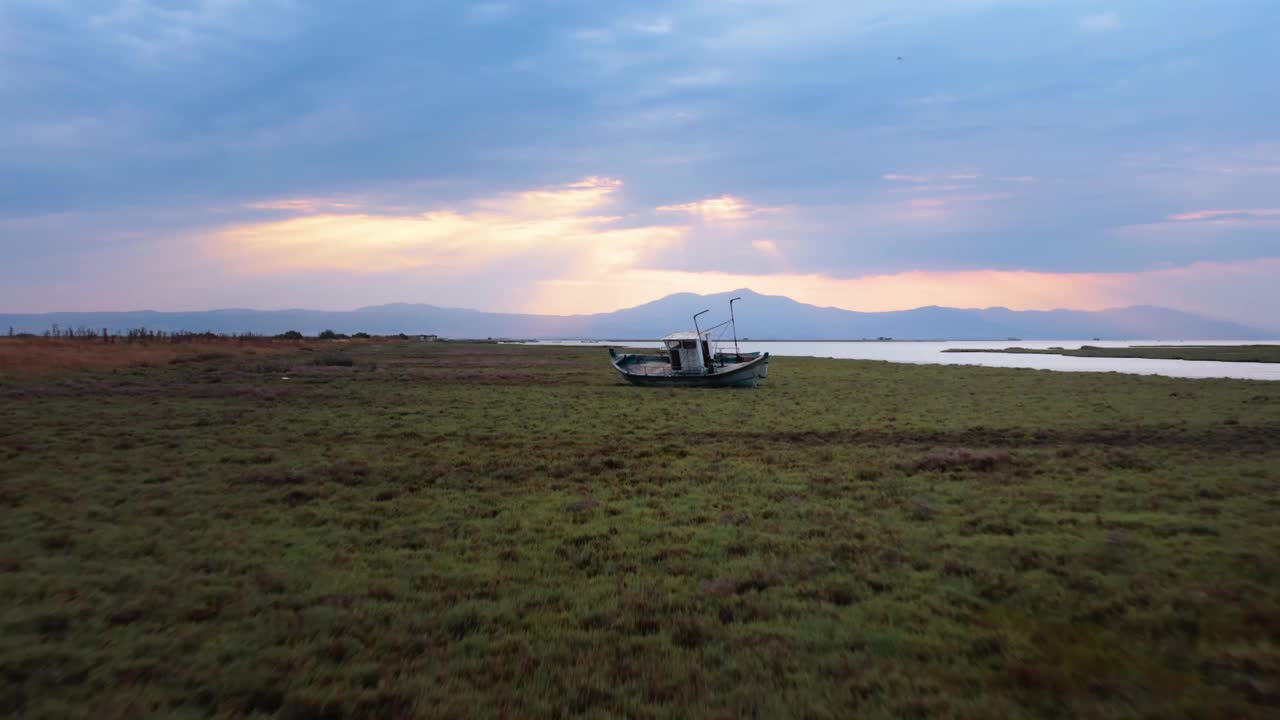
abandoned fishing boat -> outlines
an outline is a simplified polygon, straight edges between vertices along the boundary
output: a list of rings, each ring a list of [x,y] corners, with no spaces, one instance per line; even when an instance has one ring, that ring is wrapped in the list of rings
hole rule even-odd
[[[625,379],[635,385],[657,387],[757,387],[760,381],[767,377],[769,354],[756,352],[743,353],[737,350],[736,326],[734,330],[734,352],[713,351],[711,334],[714,329],[733,322],[733,298],[730,302],[731,320],[707,330],[698,329],[697,318],[707,310],[694,315],[695,331],[677,332],[662,338],[664,353],[655,355],[639,354],[619,354],[613,348],[609,348],[611,364]]]

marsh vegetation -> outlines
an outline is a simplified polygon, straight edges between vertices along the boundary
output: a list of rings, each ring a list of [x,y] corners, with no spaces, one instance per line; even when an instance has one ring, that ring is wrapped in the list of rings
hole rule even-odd
[[[1280,384],[779,357],[759,390],[653,390],[625,385],[607,364],[605,349],[362,341],[217,354],[0,375],[0,679],[0,712],[27,717],[274,716],[293,718],[620,715],[639,717],[1275,717],[1280,695]]]

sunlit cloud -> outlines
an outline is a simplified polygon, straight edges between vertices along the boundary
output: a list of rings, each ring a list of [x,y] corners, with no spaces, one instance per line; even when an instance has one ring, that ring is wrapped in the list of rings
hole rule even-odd
[[[885,180],[893,182],[899,182],[922,183],[929,182],[929,178],[925,176],[913,175],[894,173],[890,173],[880,176]]]
[[[616,227],[619,216],[598,213],[622,186],[619,180],[593,177],[570,185],[501,195],[476,201],[470,210],[441,209],[418,214],[388,214],[369,212],[330,212],[308,214],[277,221],[241,224],[220,229],[207,238],[207,246],[213,254],[231,259],[241,271],[249,274],[312,271],[386,272],[425,267],[478,271],[493,263],[520,256],[545,257],[559,253],[565,255],[567,266],[590,272],[605,273],[630,266],[649,254],[682,240],[687,228],[676,226]],[[312,203],[291,200],[282,208],[308,213]]]
[[[612,200],[623,185],[621,180],[605,177],[592,176],[578,182],[555,188],[510,193],[476,201],[477,206],[503,215],[544,217],[573,216],[604,206]]]
[[[762,213],[779,212],[781,208],[755,207],[740,198],[725,194],[721,196],[688,203],[660,206],[655,209],[661,212],[692,214],[708,222],[740,220]]]
[[[761,254],[771,258],[779,258],[781,254],[779,249],[774,241],[766,239],[752,241],[752,247]]]

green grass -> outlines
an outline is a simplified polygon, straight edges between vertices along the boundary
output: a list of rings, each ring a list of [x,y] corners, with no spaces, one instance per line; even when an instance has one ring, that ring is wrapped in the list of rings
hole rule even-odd
[[[1011,347],[1002,350],[988,349],[948,349],[943,352],[974,352],[1020,354],[1049,354],[1080,357],[1130,358],[1269,363],[1280,363],[1280,345],[1259,345],[1215,346],[1134,346],[1121,348],[1084,345],[1077,349],[1052,348],[1044,349]]]
[[[994,718],[1275,717],[1280,701],[1280,384],[777,357],[759,390],[651,390],[622,384],[601,348],[581,349],[435,343],[369,344],[325,352],[186,362],[162,367],[0,381],[0,713],[33,718],[503,716]]]

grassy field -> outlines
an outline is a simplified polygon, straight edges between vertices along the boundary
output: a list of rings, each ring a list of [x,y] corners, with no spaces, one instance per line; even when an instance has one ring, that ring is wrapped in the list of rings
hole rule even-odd
[[[647,390],[624,385],[607,365],[605,349],[368,342],[295,345],[274,353],[221,355],[147,367],[0,375],[0,713],[31,718],[241,717],[750,717],[989,718],[1276,717],[1280,702],[1280,384],[795,358],[774,358],[769,379],[759,390]]]
[[[1010,347],[1002,350],[980,349],[947,349],[942,352],[974,352],[1020,354],[1049,354],[1080,357],[1128,358],[1244,362],[1280,363],[1280,345],[1199,346],[1136,346],[1120,348],[1085,345],[1077,349],[1052,348],[1047,349]]]

